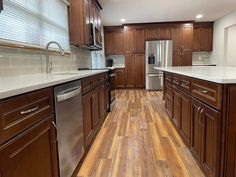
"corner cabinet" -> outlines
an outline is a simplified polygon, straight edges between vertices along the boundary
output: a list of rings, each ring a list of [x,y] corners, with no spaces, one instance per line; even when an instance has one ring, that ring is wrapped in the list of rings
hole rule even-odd
[[[94,24],[98,29],[102,30],[101,16],[100,15],[101,6],[97,0],[70,0],[69,15],[69,29],[70,41],[71,45],[79,46],[85,48],[89,46],[91,42],[91,28],[90,23]]]

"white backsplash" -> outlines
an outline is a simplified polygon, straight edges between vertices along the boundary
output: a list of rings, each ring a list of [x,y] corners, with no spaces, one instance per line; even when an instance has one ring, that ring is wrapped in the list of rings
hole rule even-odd
[[[125,56],[123,55],[113,55],[109,56],[106,56],[106,59],[111,58],[113,59],[113,65],[116,66],[125,66]]]
[[[193,64],[211,64],[210,58],[212,53],[210,52],[193,52]]]
[[[0,75],[1,77],[21,75],[45,73],[46,71],[46,62],[45,51],[36,51],[24,49],[18,49],[12,48],[0,47]],[[62,56],[55,54],[51,54],[50,57],[51,62],[52,60],[53,66],[53,72],[68,71],[73,70],[77,70],[80,65],[84,67],[91,67],[91,59],[90,52],[85,50],[73,47],[71,48],[72,54],[70,55],[68,54],[64,56]]]

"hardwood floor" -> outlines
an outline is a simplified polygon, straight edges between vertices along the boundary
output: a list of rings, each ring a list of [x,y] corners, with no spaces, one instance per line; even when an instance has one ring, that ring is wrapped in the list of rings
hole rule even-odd
[[[201,171],[169,120],[165,111],[162,99],[162,92],[148,92],[144,90],[118,90],[116,96],[116,103],[113,111],[108,116],[104,124],[96,138],[77,176],[78,177],[205,177]]]

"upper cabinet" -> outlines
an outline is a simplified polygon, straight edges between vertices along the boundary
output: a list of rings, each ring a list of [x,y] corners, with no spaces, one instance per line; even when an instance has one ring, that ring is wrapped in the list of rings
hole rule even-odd
[[[123,27],[105,27],[104,29],[105,47],[105,54],[108,55],[123,55],[124,53],[124,36]]]
[[[3,2],[4,1],[0,0],[0,14],[3,9]]]
[[[213,22],[203,22],[201,23],[194,23],[193,38],[193,51],[195,52],[208,51],[212,51],[213,47]]]
[[[166,40],[171,39],[171,28],[167,26],[166,27],[164,26],[162,27],[157,27],[147,28],[145,31],[145,39],[148,40]]]
[[[101,35],[102,25],[101,21],[100,10],[102,9],[101,6],[97,0],[78,0],[74,1],[70,0],[69,15],[69,22],[70,38],[70,42],[72,45],[84,47],[89,49],[89,48],[94,41],[93,39],[95,39],[95,41],[99,42]],[[92,29],[95,29],[93,34]]]

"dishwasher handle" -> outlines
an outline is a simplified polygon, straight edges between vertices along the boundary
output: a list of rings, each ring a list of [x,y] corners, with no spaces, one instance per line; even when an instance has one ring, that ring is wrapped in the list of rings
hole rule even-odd
[[[76,87],[65,90],[56,96],[57,100],[57,102],[61,102],[67,100],[76,96],[81,93],[81,85],[80,87]]]

